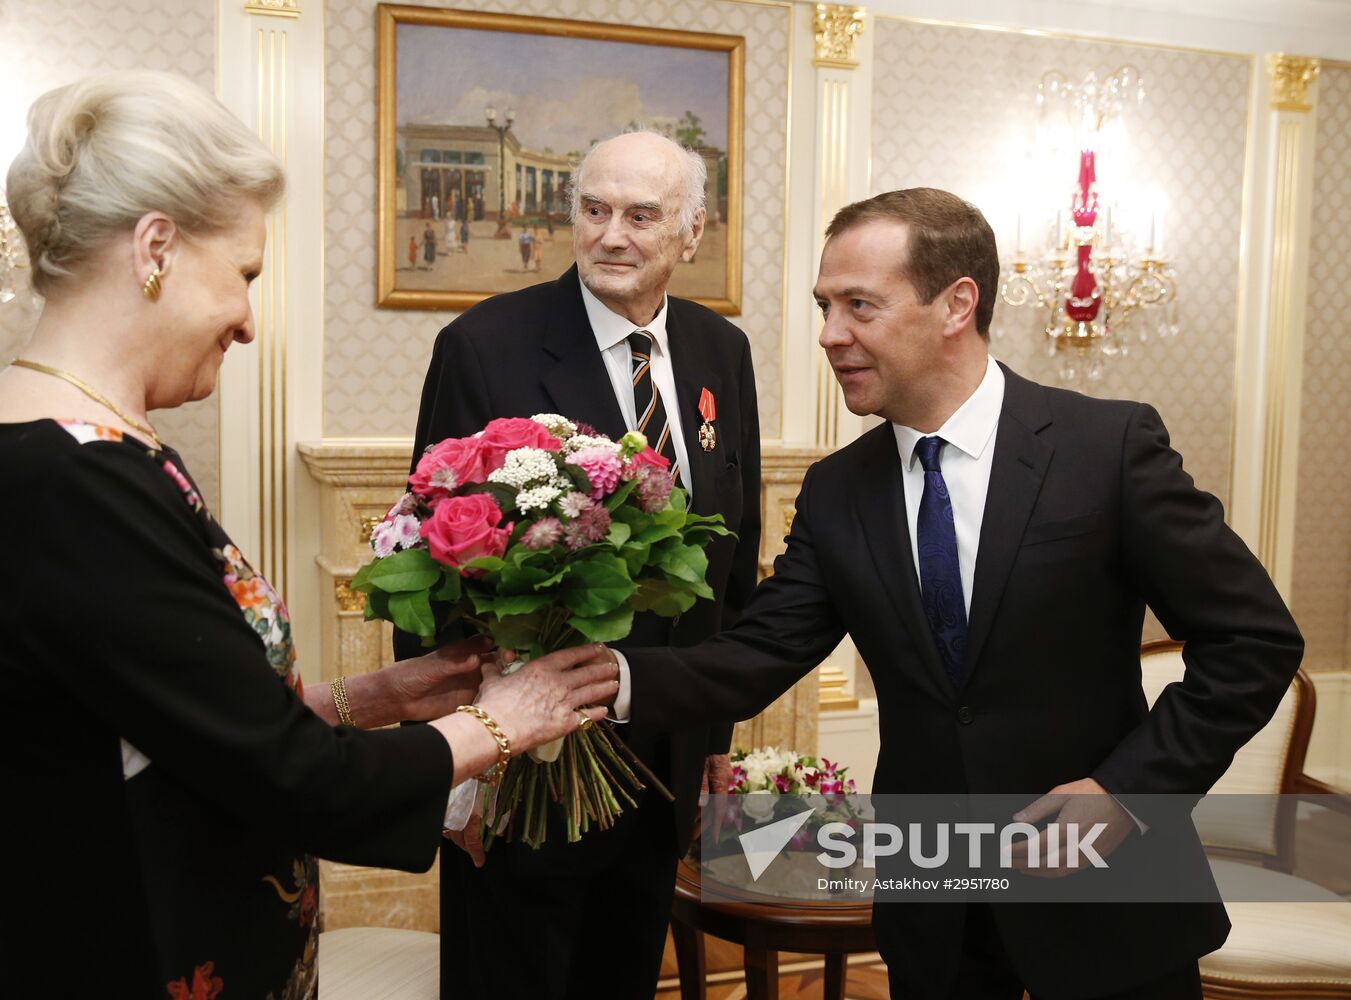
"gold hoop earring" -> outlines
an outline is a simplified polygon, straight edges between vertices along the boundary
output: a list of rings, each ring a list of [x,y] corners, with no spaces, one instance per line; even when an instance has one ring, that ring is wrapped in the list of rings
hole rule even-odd
[[[146,280],[143,286],[143,293],[145,297],[151,301],[156,301],[160,296],[162,284],[161,281],[161,272],[157,266]]]

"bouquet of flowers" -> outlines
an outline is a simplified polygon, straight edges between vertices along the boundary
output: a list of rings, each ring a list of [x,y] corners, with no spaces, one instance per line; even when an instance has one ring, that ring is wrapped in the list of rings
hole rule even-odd
[[[824,813],[812,816],[812,825],[802,829],[790,843],[790,847],[801,847],[810,843],[813,830],[825,822],[849,822],[859,817],[859,811],[847,797],[858,795],[854,780],[845,776],[848,768],[836,762],[770,746],[751,750],[737,749],[731,755],[732,772],[727,789],[737,807],[730,809],[720,828],[719,839],[724,840],[741,835],[744,816],[759,824],[775,815],[783,796],[825,796]]]
[[[523,661],[559,649],[591,642],[614,642],[628,635],[635,612],[650,611],[672,618],[713,594],[706,581],[707,559],[703,549],[714,536],[730,534],[719,515],[707,517],[687,512],[685,492],[674,487],[668,460],[648,447],[644,435],[632,431],[617,442],[553,413],[496,420],[471,437],[444,440],[428,448],[408,481],[408,489],[370,535],[376,558],[355,575],[349,587],[366,594],[366,619],[385,619],[431,646],[442,629],[455,621],[491,636],[500,648],[516,650]],[[535,848],[544,841],[549,802],[562,811],[569,841],[575,841],[594,824],[607,829],[642,785],[633,770],[643,768],[608,726],[596,726],[511,760],[494,794],[484,789],[484,842],[516,836]]]

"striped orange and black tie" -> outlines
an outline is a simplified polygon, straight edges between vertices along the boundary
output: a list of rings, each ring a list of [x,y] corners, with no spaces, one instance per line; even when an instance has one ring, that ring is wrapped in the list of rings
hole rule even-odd
[[[631,372],[637,424],[636,429],[645,434],[651,447],[671,462],[671,475],[680,486],[683,480],[661,394],[652,377],[651,366],[652,336],[645,331],[638,330],[628,336],[631,358]]]

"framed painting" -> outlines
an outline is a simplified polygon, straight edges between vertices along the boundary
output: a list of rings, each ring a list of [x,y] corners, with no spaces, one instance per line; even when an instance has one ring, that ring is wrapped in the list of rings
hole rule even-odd
[[[705,233],[694,261],[678,264],[669,289],[728,315],[740,312],[744,42],[742,37],[545,18],[381,4],[378,8],[378,148],[377,303],[379,307],[461,310],[486,297],[558,277],[573,263],[569,187],[579,158],[596,141],[637,127],[662,132],[703,157],[707,168]]]

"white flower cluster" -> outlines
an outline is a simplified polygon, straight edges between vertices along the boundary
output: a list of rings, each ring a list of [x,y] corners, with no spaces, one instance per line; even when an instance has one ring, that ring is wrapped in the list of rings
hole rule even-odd
[[[515,506],[523,513],[528,513],[534,509],[544,509],[562,494],[561,490],[551,485],[545,485],[523,490],[518,493],[515,500]]]
[[[531,448],[520,448],[507,453],[503,466],[488,475],[489,482],[505,484],[520,490],[528,487],[549,484],[559,474],[554,453],[543,449]]]
[[[622,452],[619,444],[605,437],[577,434],[565,441],[562,448],[564,455],[570,455],[582,450],[592,448],[602,449],[618,456]]]
[[[745,771],[749,788],[753,791],[763,790],[774,791],[773,777],[783,772],[786,767],[791,774],[802,757],[792,749],[782,751],[772,746],[753,750],[735,764]]]
[[[531,416],[531,420],[542,425],[552,434],[562,440],[566,440],[576,434],[577,430],[576,424],[562,415],[551,413],[542,413]]]

